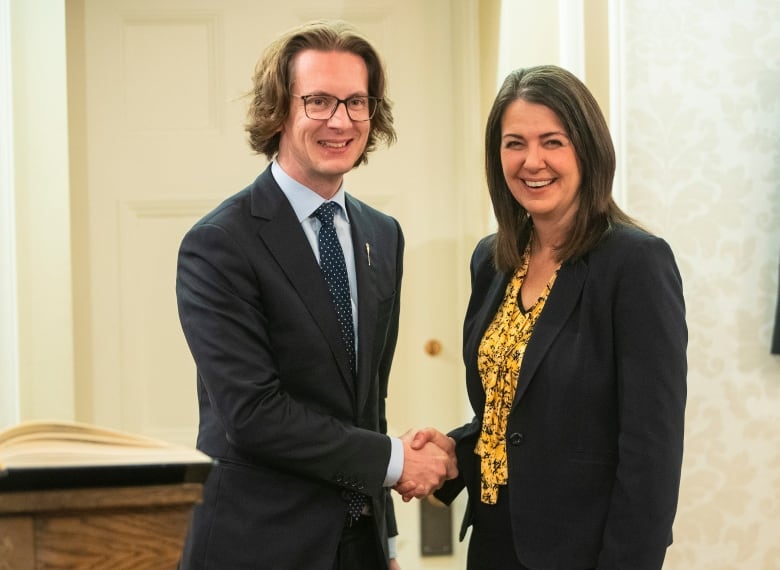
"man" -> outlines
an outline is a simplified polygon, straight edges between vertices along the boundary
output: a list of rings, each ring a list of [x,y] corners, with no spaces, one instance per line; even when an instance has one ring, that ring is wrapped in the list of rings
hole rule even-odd
[[[262,568],[286,570],[362,570],[397,568],[391,537],[397,534],[389,488],[399,483],[415,489],[414,496],[423,496],[457,474],[452,446],[443,437],[419,449],[410,448],[411,434],[399,439],[386,436],[385,402],[389,372],[397,337],[404,240],[398,222],[344,192],[343,175],[365,161],[380,139],[390,145],[395,139],[390,102],[386,99],[384,69],[375,49],[345,23],[312,22],[287,33],[269,46],[257,66],[247,128],[252,148],[273,161],[253,183],[200,220],[183,239],[178,261],[177,294],[181,323],[196,364],[200,418],[198,448],[218,460],[205,485],[202,505],[196,507],[182,558],[181,568]]]

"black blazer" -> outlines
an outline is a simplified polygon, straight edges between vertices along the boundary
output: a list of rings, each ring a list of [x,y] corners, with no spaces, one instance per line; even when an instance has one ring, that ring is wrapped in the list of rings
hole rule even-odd
[[[517,390],[507,427],[508,487],[515,550],[525,566],[540,570],[587,568],[625,570],[660,569],[669,543],[677,504],[682,455],[687,366],[686,361],[687,331],[681,279],[669,246],[662,240],[635,229],[616,228],[586,258],[563,264],[526,350],[519,374]],[[464,353],[467,390],[476,419],[451,433],[456,440],[460,475],[436,494],[449,503],[464,485],[469,489],[469,501],[479,501],[479,461],[474,452],[486,400],[477,368],[477,348],[501,301],[511,275],[497,273],[492,263],[493,236],[479,242],[471,261],[472,292],[464,323]],[[462,533],[473,521],[469,505]]]
[[[182,568],[299,568],[331,570],[345,518],[345,491],[355,488],[371,497],[380,541],[386,550],[387,537],[397,534],[389,490],[383,487],[391,446],[386,431],[385,402],[389,372],[397,337],[404,240],[397,221],[348,195],[346,201],[354,245],[358,301],[358,374],[353,380],[333,308],[319,266],[292,208],[267,168],[251,185],[202,218],[184,237],[179,254],[176,289],[181,323],[196,365],[200,421],[197,447],[218,461],[205,484],[203,502],[196,508],[182,559]],[[370,243],[370,264],[364,249]]]

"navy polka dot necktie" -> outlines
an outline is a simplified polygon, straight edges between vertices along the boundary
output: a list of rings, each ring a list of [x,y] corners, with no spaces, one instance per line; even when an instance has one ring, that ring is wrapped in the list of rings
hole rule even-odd
[[[342,338],[349,358],[350,366],[353,376],[355,375],[355,363],[354,330],[349,283],[343,251],[337,236],[333,220],[336,212],[340,207],[336,202],[324,202],[313,214],[321,223],[318,238],[318,243],[320,255],[320,267],[327,284],[330,295],[335,308]],[[359,519],[367,502],[366,496],[354,491],[348,491],[345,495],[349,523],[352,524]]]
[[[355,361],[354,329],[348,276],[343,251],[337,236],[333,221],[335,213],[340,208],[339,204],[332,202],[324,202],[313,214],[321,223],[318,238],[318,243],[320,255],[320,267],[327,284],[331,299],[334,305],[344,344],[349,359],[351,370],[354,376],[356,370]]]

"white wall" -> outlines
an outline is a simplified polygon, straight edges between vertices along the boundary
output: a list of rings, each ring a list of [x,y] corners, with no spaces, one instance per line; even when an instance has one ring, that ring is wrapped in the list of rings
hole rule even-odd
[[[0,382],[0,400],[14,403],[2,404],[0,425],[8,425],[20,419],[55,417],[66,419],[73,416],[73,340],[67,111],[67,98],[64,0],[3,0],[2,12],[10,25],[0,37],[3,50],[5,79],[10,78],[10,94],[4,88],[0,102],[5,109],[11,107],[13,122],[3,126],[5,144],[11,139],[13,152],[2,156],[10,165],[4,164],[2,183],[3,198],[0,213],[10,226],[3,228],[3,248],[0,252],[4,282],[3,310],[11,316],[3,323],[0,350],[10,356],[1,372],[9,374]]]
[[[780,357],[769,355],[780,255],[780,4],[775,0],[742,0],[738,2],[679,0],[635,0],[619,2],[623,21],[623,90],[626,208],[671,243],[683,273],[690,338],[686,444],[680,505],[666,570],[780,569]]]
[[[543,64],[561,64],[559,49],[559,10],[557,2],[532,0],[501,1],[499,29],[499,44],[496,91],[503,82],[504,78],[514,69]],[[582,0],[571,0],[576,3]]]

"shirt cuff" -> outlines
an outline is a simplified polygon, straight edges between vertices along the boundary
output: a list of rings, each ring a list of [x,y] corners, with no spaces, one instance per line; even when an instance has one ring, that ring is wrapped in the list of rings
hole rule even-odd
[[[388,538],[388,549],[389,559],[393,559],[397,558],[396,540],[397,536],[393,536]]]
[[[404,450],[402,441],[398,438],[391,437],[391,453],[384,483],[384,487],[393,487],[398,481],[402,475],[404,459]]]

